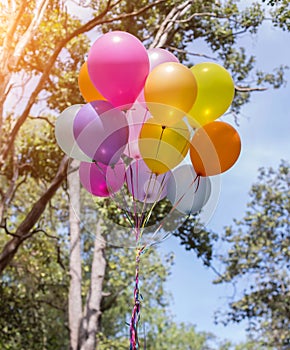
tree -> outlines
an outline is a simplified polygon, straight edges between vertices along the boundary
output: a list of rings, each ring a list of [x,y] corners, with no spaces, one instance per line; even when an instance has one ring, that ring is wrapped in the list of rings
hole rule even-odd
[[[229,245],[226,255],[221,257],[225,267],[225,271],[216,283],[234,283],[244,290],[235,296],[229,307],[225,322],[239,322],[245,319],[249,321],[249,329],[257,340],[276,349],[289,349],[290,339],[290,276],[289,272],[290,264],[290,254],[289,250],[290,236],[290,195],[290,170],[289,163],[282,161],[277,170],[261,168],[259,173],[258,182],[253,185],[250,192],[251,200],[248,204],[248,209],[242,219],[234,221],[234,226],[226,228],[224,239]]]
[[[86,21],[71,14],[72,10],[65,7],[58,0],[29,1],[23,0],[18,3],[13,1],[1,4],[1,21],[8,35],[0,35],[1,44],[0,89],[1,99],[0,103],[1,157],[0,161],[2,182],[5,184],[6,173],[2,170],[6,168],[9,159],[14,161],[9,163],[14,174],[13,182],[2,188],[0,214],[2,226],[7,215],[6,210],[11,204],[11,193],[15,192],[21,180],[18,175],[19,164],[15,155],[14,145],[20,130],[31,115],[31,110],[41,115],[39,99],[44,99],[45,105],[56,112],[74,103],[82,101],[81,95],[75,93],[77,74],[88,48],[88,39],[83,34],[95,28],[101,31],[117,28],[130,31],[150,46],[160,46],[171,49],[184,61],[190,57],[186,49],[188,44],[194,40],[203,39],[209,46],[213,53],[213,58],[220,60],[223,65],[231,71],[236,82],[237,92],[232,112],[236,113],[241,105],[249,100],[251,91],[266,89],[263,85],[268,83],[278,87],[283,84],[283,67],[279,68],[275,74],[257,72],[256,79],[257,86],[250,86],[247,82],[249,76],[253,74],[254,64],[254,57],[248,57],[244,49],[238,50],[238,34],[248,31],[254,35],[265,18],[262,8],[257,3],[240,12],[235,2],[222,3],[214,1],[173,1],[168,0],[117,2],[106,1],[86,6]],[[29,234],[43,212],[47,203],[65,177],[67,160],[62,163],[57,176],[52,182],[52,186],[47,188],[31,208],[30,215],[25,219],[13,238],[4,246],[0,259],[0,271],[8,265],[19,247]],[[28,96],[21,109],[11,105],[11,98],[16,92],[21,100],[24,91]],[[76,10],[83,9],[84,4],[80,2],[75,4]],[[283,4],[281,12],[287,11]],[[130,19],[134,19],[134,27]]]
[[[89,40],[84,34],[94,29],[99,33],[113,29],[123,29],[135,34],[148,46],[160,46],[173,50],[185,64],[188,58],[194,55],[207,57],[200,52],[188,53],[187,46],[194,40],[203,39],[210,48],[213,58],[224,64],[232,73],[236,83],[236,96],[232,112],[237,113],[241,105],[249,100],[250,92],[263,90],[267,84],[278,87],[283,84],[283,67],[278,69],[275,74],[254,73],[254,58],[247,55],[244,49],[239,50],[238,33],[249,32],[254,35],[265,18],[262,8],[255,4],[240,12],[234,0],[226,3],[211,0],[207,1],[173,1],[169,0],[133,1],[109,1],[93,2],[87,5],[82,1],[74,2],[75,8],[67,7],[59,0],[23,0],[5,2],[0,4],[1,22],[5,31],[0,33],[1,52],[0,57],[0,171],[1,181],[0,224],[3,234],[1,241],[3,246],[0,256],[0,270],[3,274],[25,241],[44,231],[43,226],[46,208],[50,205],[57,191],[64,184],[65,191],[68,161],[67,157],[61,158],[61,153],[55,149],[53,133],[50,127],[53,121],[49,114],[54,115],[69,105],[83,101],[77,90],[77,73],[87,52]],[[28,130],[30,123],[35,124],[34,133],[24,144],[20,141],[22,131]],[[36,124],[40,121],[47,121],[47,131],[38,130]],[[252,74],[257,85],[250,85],[247,80],[252,80]],[[85,10],[86,14],[79,17],[75,14]],[[286,7],[276,7],[284,13]],[[42,135],[46,135],[46,142],[42,142]]]

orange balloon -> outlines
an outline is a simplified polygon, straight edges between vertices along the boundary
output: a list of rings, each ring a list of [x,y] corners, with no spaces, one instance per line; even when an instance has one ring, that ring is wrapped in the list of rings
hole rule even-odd
[[[197,174],[201,176],[210,176],[222,173],[231,168],[238,159],[241,149],[241,141],[238,132],[232,126],[227,123],[219,121],[214,121],[198,129],[193,136],[190,147],[190,157],[194,168]]]
[[[139,136],[139,148],[141,156],[148,167],[152,172],[159,175],[168,171],[178,165],[184,158],[189,150],[190,138],[190,132],[185,122],[184,121],[180,121],[171,127],[162,126],[156,119],[152,118],[144,123]]]
[[[95,87],[91,81],[89,75],[87,66],[87,62],[85,62],[82,66],[79,73],[78,79],[78,83],[80,91],[82,95],[86,102],[90,102],[98,100],[106,100],[102,95]]]
[[[170,126],[182,119],[191,108],[195,101],[197,94],[197,84],[194,76],[190,69],[180,63],[174,62],[166,62],[155,67],[148,76],[145,84],[144,91],[145,100],[148,108],[153,116],[162,123],[167,126]]]

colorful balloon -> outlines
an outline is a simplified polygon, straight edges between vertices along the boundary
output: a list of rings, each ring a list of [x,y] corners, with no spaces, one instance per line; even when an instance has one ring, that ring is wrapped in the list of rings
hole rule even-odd
[[[175,62],[179,63],[179,61],[177,57],[167,50],[160,48],[154,48],[152,49],[148,49],[147,51],[149,59],[150,69],[149,67],[149,72],[150,72],[157,66],[163,63],[168,62]],[[137,99],[139,102],[143,103],[145,102],[144,89],[143,89]]]
[[[126,171],[126,181],[129,191],[132,195],[134,199],[142,202],[149,203],[153,203],[162,199],[166,196],[167,190],[167,182],[169,177],[169,173],[165,173],[161,175],[156,175],[150,170],[142,159],[139,159],[132,162],[129,166]]]
[[[229,72],[223,67],[215,63],[209,62],[204,62],[194,66],[190,69],[195,77],[197,82],[198,91],[195,103],[192,106],[188,114],[188,120],[191,125],[195,127],[199,127],[215,120],[225,113],[231,104],[235,93],[234,82]]]
[[[113,31],[105,34],[98,38],[92,46],[89,52],[88,59],[88,70],[90,78],[94,85],[101,94],[116,107],[123,109],[128,109],[134,102],[144,87],[145,81],[149,72],[149,60],[147,52],[142,43],[134,36],[126,32],[118,31]]]
[[[167,126],[170,126],[181,120],[190,109],[195,101],[197,93],[197,84],[195,78],[190,69],[179,63],[173,62],[166,63],[163,63],[155,67],[148,75],[144,89],[145,100],[148,108],[153,116],[162,123]]]
[[[80,70],[78,78],[78,85],[81,93],[86,102],[91,102],[97,100],[106,100],[93,84],[89,76],[87,65],[87,61],[86,63],[85,61]]]
[[[158,174],[158,175],[166,172],[178,165],[184,158],[188,151],[190,142],[190,132],[185,122],[181,121],[170,127],[162,126],[156,119],[152,118],[145,122],[141,130],[139,138],[139,147],[141,155],[146,164],[152,172]]]
[[[231,168],[238,159],[241,149],[241,141],[238,132],[232,126],[227,123],[219,121],[215,121],[205,125],[205,126],[197,130],[192,139],[190,147],[190,157],[194,168],[197,174],[201,176],[210,176],[222,173]]]
[[[56,120],[55,127],[55,134],[56,140],[59,146],[68,156],[79,160],[89,162],[93,160],[86,155],[79,147],[74,137],[73,130],[73,126],[74,120],[76,115],[83,105],[77,104],[78,105],[73,105],[67,108],[60,114]]]
[[[179,61],[177,57],[173,54],[167,50],[160,48],[154,48],[152,49],[148,49],[147,51],[149,59],[150,65],[150,71],[151,71],[157,66],[163,63],[170,62],[174,62],[179,63]]]
[[[139,135],[145,121],[149,119],[151,116],[148,110],[144,109],[142,104],[136,102],[131,109],[126,112],[126,115],[129,127],[129,136],[128,143],[124,151],[124,154],[131,158],[137,159],[141,158],[139,147],[138,145]]]
[[[125,166],[122,160],[120,160],[113,166],[108,166],[101,163],[93,163],[81,162],[79,169],[80,182],[87,191],[92,194],[96,196],[103,197],[108,197],[112,195],[116,192],[120,190],[123,185],[125,181]]]
[[[211,191],[211,183],[209,178],[198,178],[196,173],[191,164],[186,164],[179,166],[172,171],[170,177],[168,181],[167,190],[167,197],[172,204],[172,206],[180,212],[187,215],[192,214],[199,212],[209,199]]]
[[[119,160],[124,150],[128,140],[129,132],[127,121],[124,113],[113,107],[108,101],[94,101],[85,105],[80,109],[75,118],[73,127],[74,135],[77,143],[84,153],[92,159],[105,164],[114,164]]]

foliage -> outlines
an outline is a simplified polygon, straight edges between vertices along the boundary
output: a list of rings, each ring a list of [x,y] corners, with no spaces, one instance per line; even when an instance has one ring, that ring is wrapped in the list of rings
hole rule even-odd
[[[39,234],[25,243],[14,262],[5,272],[1,279],[0,290],[0,302],[1,306],[0,327],[0,349],[29,349],[33,350],[46,349],[59,349],[67,347],[69,338],[67,320],[66,316],[67,312],[67,301],[68,277],[64,269],[64,266],[60,256],[60,244],[56,239],[50,238],[43,234]]]
[[[155,335],[149,332],[147,337],[148,347],[149,350],[165,350],[170,349],[175,350],[179,349],[192,350],[208,350],[212,349],[208,342],[214,338],[212,334],[204,332],[197,332],[194,326],[182,323],[178,324],[174,322],[167,317],[160,322],[159,328],[159,333]],[[162,318],[162,316],[158,318]]]
[[[279,0],[275,5],[272,1],[271,5],[273,6],[273,10],[272,8],[271,13],[273,20],[274,26],[278,27],[284,30],[285,31],[289,31],[290,29],[290,5],[289,1],[285,0]]]
[[[29,119],[21,130],[13,148],[13,152],[0,172],[0,178],[3,192],[6,186],[6,188],[12,185],[10,197],[6,199],[10,204],[7,209],[7,216],[6,225],[11,232],[15,231],[21,221],[25,216],[42,191],[46,188],[54,176],[58,168],[60,160],[63,156],[57,144],[50,141],[54,138],[54,130],[52,122],[54,118],[50,118],[33,118]],[[3,236],[0,239],[2,242]]]
[[[217,235],[213,232],[209,230],[204,228],[200,223],[197,214],[187,218],[172,234],[180,239],[180,244],[183,245],[186,250],[193,250],[199,259],[200,257],[206,266],[210,266],[212,261],[213,253],[213,247],[214,243],[217,239]]]
[[[290,340],[290,276],[289,272],[290,264],[290,253],[289,249],[290,239],[290,171],[289,164],[283,160],[276,171],[272,168],[268,169],[261,168],[257,184],[253,185],[250,194],[251,200],[248,204],[248,209],[243,219],[234,221],[234,227],[227,227],[224,239],[229,245],[227,254],[221,257],[225,267],[224,274],[215,282],[220,283],[225,282],[240,283],[244,291],[232,301],[225,322],[239,322],[246,318],[250,323],[250,329],[262,343],[280,349],[289,348]]]

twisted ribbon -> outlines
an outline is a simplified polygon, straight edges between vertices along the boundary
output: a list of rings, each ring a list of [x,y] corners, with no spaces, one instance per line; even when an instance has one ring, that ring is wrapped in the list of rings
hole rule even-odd
[[[137,248],[136,255],[136,263],[135,278],[134,299],[134,307],[133,307],[131,319],[130,324],[130,350],[136,350],[139,348],[138,333],[138,324],[140,317],[140,313],[141,303],[139,297],[140,297],[139,288],[139,273],[140,257],[143,252],[145,247],[141,247],[143,248]]]

